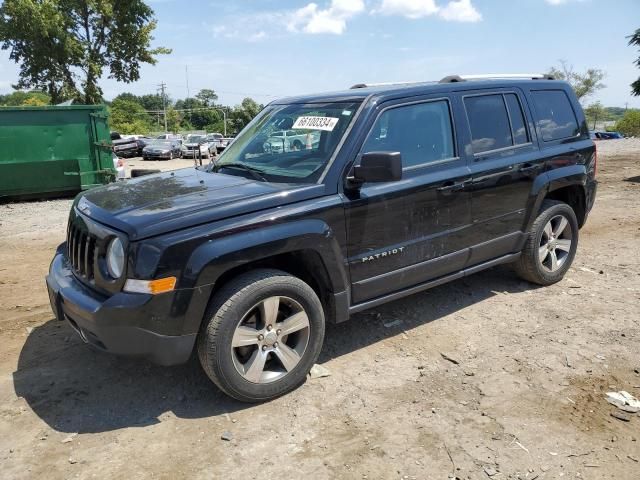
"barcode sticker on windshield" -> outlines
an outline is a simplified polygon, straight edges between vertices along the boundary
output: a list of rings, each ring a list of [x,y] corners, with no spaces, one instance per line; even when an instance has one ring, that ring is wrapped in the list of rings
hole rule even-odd
[[[329,117],[307,116],[298,117],[294,124],[293,123],[292,129],[308,129],[315,130],[332,131],[338,123],[339,118]]]

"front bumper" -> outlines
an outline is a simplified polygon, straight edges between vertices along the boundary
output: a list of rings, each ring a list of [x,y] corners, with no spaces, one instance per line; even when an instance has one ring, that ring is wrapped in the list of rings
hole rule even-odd
[[[156,153],[154,152],[143,152],[142,157],[143,155],[143,159],[170,159],[171,157],[171,153],[169,152]]]
[[[51,264],[46,281],[51,306],[57,320],[66,320],[80,336],[82,340],[100,349],[114,354],[146,358],[160,365],[174,365],[186,362],[191,355],[197,334],[175,335],[165,335],[144,327],[148,324],[163,324],[162,313],[170,310],[171,299],[164,296],[173,294],[152,295],[120,293],[108,297],[91,290],[75,278],[63,254],[63,249],[59,248]]]

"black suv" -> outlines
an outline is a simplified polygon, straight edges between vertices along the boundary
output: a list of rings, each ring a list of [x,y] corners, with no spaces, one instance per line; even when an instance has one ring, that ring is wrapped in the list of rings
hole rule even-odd
[[[581,108],[569,84],[543,77],[479,79],[451,76],[438,82],[384,85],[357,85],[346,91],[289,98],[271,103],[250,123],[220,157],[207,166],[162,173],[90,190],[77,196],[69,217],[67,240],[57,250],[46,281],[55,317],[67,320],[85,341],[108,352],[145,357],[163,365],[185,362],[196,348],[205,373],[226,393],[245,402],[271,399],[301,385],[320,353],[326,322],[343,322],[352,314],[500,264],[511,263],[524,279],[545,286],[561,280],[574,259],[580,230],[593,204],[596,190],[596,153]],[[274,131],[295,131],[301,144],[276,150],[267,147]]]

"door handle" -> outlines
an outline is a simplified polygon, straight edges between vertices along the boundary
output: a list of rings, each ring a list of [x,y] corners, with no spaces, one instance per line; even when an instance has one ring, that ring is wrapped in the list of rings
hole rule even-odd
[[[445,182],[442,186],[438,187],[437,188],[436,190],[440,192],[452,192],[459,191],[464,189],[466,184],[465,182],[457,182],[447,181],[449,182]]]
[[[520,167],[518,171],[521,172],[528,172],[536,170],[539,166],[536,164],[529,164],[527,163]]]

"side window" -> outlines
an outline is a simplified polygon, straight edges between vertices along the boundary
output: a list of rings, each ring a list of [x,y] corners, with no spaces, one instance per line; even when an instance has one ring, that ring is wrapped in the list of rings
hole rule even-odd
[[[504,95],[508,109],[511,123],[514,145],[526,144],[530,141],[525,123],[525,119],[520,102],[516,94],[509,93]]]
[[[537,125],[544,141],[550,141],[577,136],[580,132],[579,126],[570,102],[565,92],[561,90],[540,90],[531,92],[537,116]]]
[[[374,151],[398,151],[402,154],[403,168],[426,164],[454,157],[453,129],[448,100],[438,100],[418,104],[406,105],[388,109],[378,117],[362,149],[362,153]]]
[[[475,154],[489,151],[509,147],[513,145],[510,124],[503,95],[499,94],[466,97],[464,101],[472,136],[472,147]]]

